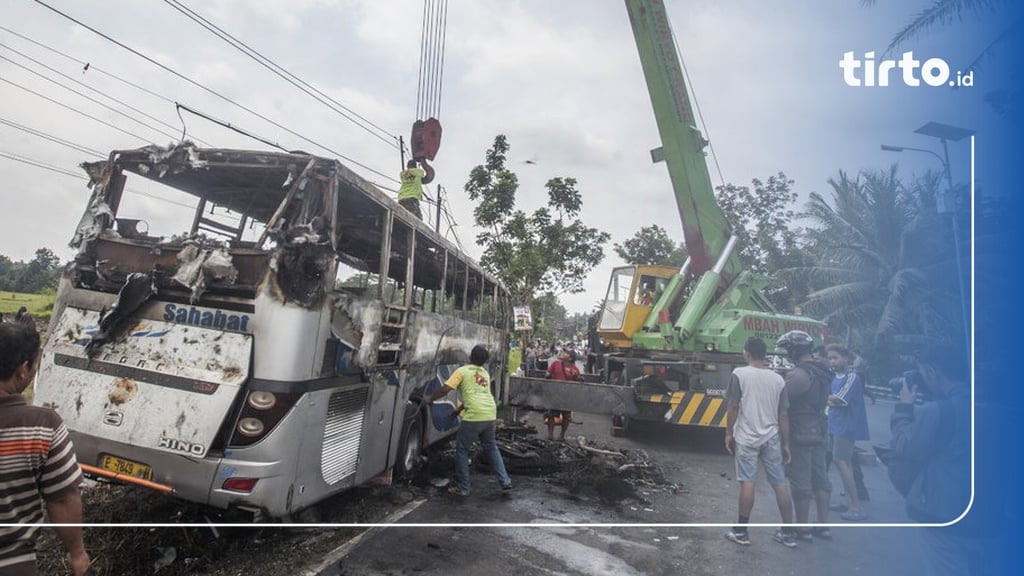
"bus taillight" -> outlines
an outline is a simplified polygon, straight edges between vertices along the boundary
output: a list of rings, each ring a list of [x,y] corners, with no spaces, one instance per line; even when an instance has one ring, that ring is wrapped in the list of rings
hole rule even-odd
[[[222,486],[223,489],[237,492],[243,492],[247,493],[253,490],[258,481],[258,478],[243,478],[233,477],[227,479]]]
[[[276,397],[272,392],[256,390],[250,393],[247,400],[249,406],[257,410],[268,410],[273,408],[277,401]]]
[[[265,427],[263,423],[259,419],[251,417],[247,417],[240,420],[237,427],[237,432],[242,435],[248,437],[257,437],[263,434]]]
[[[256,390],[248,393],[230,439],[229,446],[237,447],[250,445],[258,441],[270,433],[286,414],[299,398],[299,394],[274,393],[261,390]]]

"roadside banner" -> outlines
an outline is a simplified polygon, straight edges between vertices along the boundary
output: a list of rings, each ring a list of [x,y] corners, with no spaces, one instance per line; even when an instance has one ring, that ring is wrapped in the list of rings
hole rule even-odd
[[[533,323],[531,311],[529,306],[514,306],[513,308],[515,319],[514,329],[517,331],[527,331],[532,330]]]

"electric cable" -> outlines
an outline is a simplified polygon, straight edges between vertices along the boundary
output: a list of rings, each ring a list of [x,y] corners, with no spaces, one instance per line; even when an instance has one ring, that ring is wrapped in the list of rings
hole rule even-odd
[[[26,157],[0,150],[0,156],[5,158],[36,167],[67,176],[86,181],[89,179],[79,173],[75,173],[65,169],[46,163]]]
[[[142,126],[169,138],[176,138],[176,134],[170,134],[166,132],[139,120],[121,111],[58,81],[44,75],[0,54],[0,60],[8,62],[40,78],[67,90],[114,113],[130,120]]]
[[[5,158],[67,176],[88,182],[88,178],[84,175],[28,157],[0,150],[0,156]],[[149,193],[126,187],[124,191],[166,203],[190,209],[195,209],[195,205],[191,205],[165,198]]]
[[[127,135],[138,139],[149,144],[150,140],[121,128],[82,111],[21,85],[6,78],[0,77],[0,81],[7,83],[75,113],[84,116]]]
[[[76,84],[94,92],[128,109],[138,113],[172,130],[176,130],[178,128],[127,103],[89,85],[79,81],[50,66],[31,57],[18,50],[1,43],[0,47],[15,53],[29,61],[50,71]],[[197,142],[210,147],[210,144],[197,138],[192,138]],[[146,126],[154,130],[160,131],[147,125]]]
[[[247,44],[176,0],[164,0],[164,2],[202,27],[252,59],[264,67],[373,136],[379,139],[390,146],[397,148],[397,137],[352,110],[268,58]],[[384,134],[387,138],[373,131],[370,127]],[[359,122],[365,122],[369,127]]]
[[[103,153],[87,147],[36,129],[15,122],[2,117],[0,117],[0,123],[16,129],[67,147],[76,151],[103,158],[107,157]]]
[[[0,29],[44,49],[61,56],[78,64],[83,66],[83,73],[86,71],[94,71],[126,85],[137,89],[150,95],[169,103],[174,104],[174,100],[166,96],[122,78],[99,67],[91,63],[76,58],[68,54],[24,35],[8,28],[0,24]]]
[[[96,29],[40,0],[33,0],[38,4],[110,42],[200,89],[267,122],[284,131],[302,140],[349,162],[390,180],[397,180],[322,144],[313,140],[222,94],[192,79],[162,63]]]

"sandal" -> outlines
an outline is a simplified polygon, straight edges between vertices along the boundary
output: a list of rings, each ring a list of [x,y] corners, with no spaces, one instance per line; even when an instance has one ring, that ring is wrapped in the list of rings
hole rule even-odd
[[[470,492],[469,491],[465,491],[458,487],[453,485],[449,487],[447,493],[453,495],[463,497],[469,496]]]
[[[814,536],[823,540],[831,541],[833,538],[830,528],[821,527],[823,528],[815,528],[811,530]]]
[[[797,539],[804,542],[814,542],[814,536],[811,530],[797,530],[796,535]]]

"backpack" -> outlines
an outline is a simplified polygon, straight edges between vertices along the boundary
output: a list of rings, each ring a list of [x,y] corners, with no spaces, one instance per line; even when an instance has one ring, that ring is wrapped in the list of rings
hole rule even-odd
[[[882,463],[886,465],[890,482],[905,499],[916,481],[923,471],[927,460],[918,459],[907,456],[897,456],[892,448],[887,446],[875,446],[875,451]],[[946,398],[938,401],[939,409],[939,433],[933,440],[933,447],[940,448],[945,446],[952,440],[954,415],[952,400]]]

